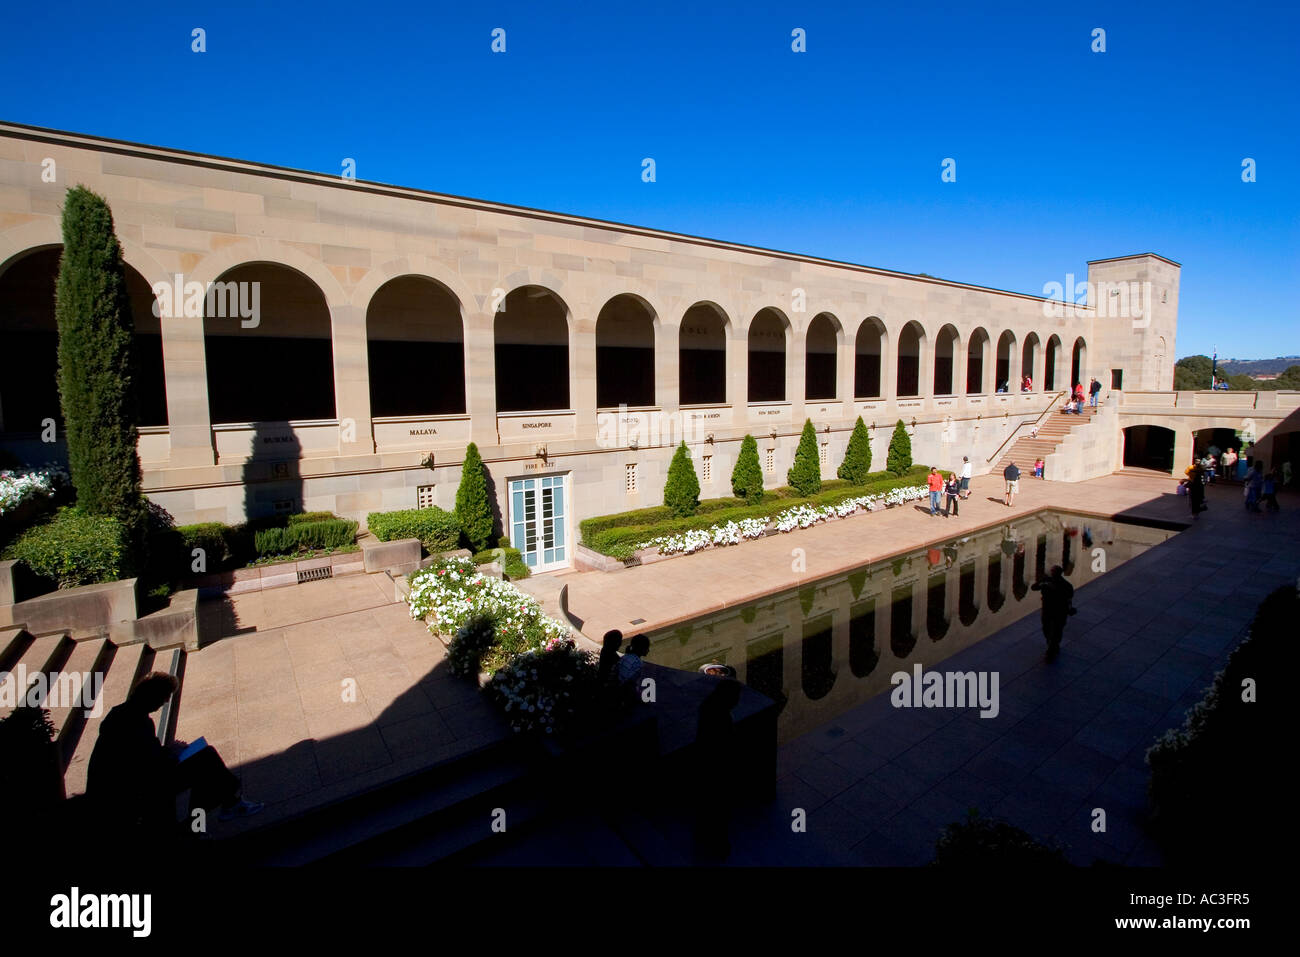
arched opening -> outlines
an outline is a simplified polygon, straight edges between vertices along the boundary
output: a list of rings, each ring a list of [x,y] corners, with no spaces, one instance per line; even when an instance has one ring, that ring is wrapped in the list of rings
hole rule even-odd
[[[906,324],[899,335],[897,369],[897,397],[919,396],[920,382],[921,355],[924,341],[924,332],[919,323],[912,321]]]
[[[1123,462],[1124,466],[1150,469],[1172,473],[1174,465],[1174,454],[1175,434],[1173,430],[1161,426],[1140,425],[1123,428],[1123,443],[1124,447]]]
[[[958,618],[962,625],[967,626],[973,624],[977,617],[979,611],[976,593],[976,564],[974,560],[970,560],[962,565],[959,570],[958,597]]]
[[[898,659],[903,660],[909,657],[915,647],[916,639],[912,626],[912,611],[913,599],[911,586],[905,585],[894,587],[891,594],[890,635],[891,650]]]
[[[1035,581],[1041,581],[1048,577],[1047,555],[1048,539],[1046,533],[1040,533],[1036,539],[1035,564]]]
[[[1026,550],[1024,544],[1020,542],[1015,542],[1013,547],[1012,560],[1012,594],[1017,602],[1022,601],[1029,592],[1029,583],[1026,577]]]
[[[336,417],[331,315],[324,295],[314,282],[296,270],[276,263],[257,262],[238,265],[222,274],[212,288],[225,291],[207,298],[203,323],[210,419],[213,424],[324,420]],[[257,323],[248,327],[229,303],[235,295],[243,302],[261,302]]]
[[[602,408],[650,406],[655,405],[655,325],[653,313],[647,304],[637,297],[625,294],[616,296],[607,302],[598,315],[596,327],[597,406]]]
[[[879,661],[879,653],[875,641],[875,601],[872,599],[853,605],[850,610],[849,661],[851,673],[858,678],[866,677],[873,671]]]
[[[789,324],[784,315],[774,308],[769,307],[760,311],[751,322],[748,335],[748,402],[779,402],[786,400],[786,341]]]
[[[1048,338],[1045,352],[1044,391],[1050,391],[1066,387],[1070,383],[1061,383],[1057,368],[1060,356],[1061,346],[1059,338],[1054,334]]]
[[[949,622],[946,616],[946,596],[947,578],[946,573],[940,573],[929,576],[927,587],[927,633],[932,641],[937,641],[945,637],[949,627]]]
[[[0,383],[0,431],[7,433],[39,433],[44,419],[54,419],[62,436],[63,424],[58,385],[58,332],[55,314],[55,291],[62,246],[52,246],[26,251],[0,267],[0,352],[6,360]],[[140,426],[164,426],[168,423],[160,319],[154,312],[155,299],[148,281],[128,264],[125,269],[136,356],[135,390]]]
[[[1212,452],[1217,460],[1229,447],[1238,453],[1241,449],[1242,443],[1236,430],[1229,428],[1200,429],[1193,433],[1193,452],[1195,457],[1199,459],[1204,457]],[[1218,477],[1222,477],[1222,470],[1218,468],[1217,473]]]
[[[998,340],[995,379],[995,391],[1000,392],[1007,392],[1018,391],[1018,383],[1011,381],[1019,376],[1013,367],[1016,351],[1016,339],[1013,333],[1008,330],[1001,333]]]
[[[679,401],[681,405],[702,404],[722,404],[726,403],[727,373],[726,367],[727,319],[721,309],[713,304],[702,302],[691,306],[686,312],[681,323],[679,345]]]
[[[806,339],[805,384],[805,398],[809,400],[829,400],[837,398],[837,350],[840,328],[836,318],[823,312],[814,318],[808,328]]]
[[[833,669],[832,619],[829,614],[805,623],[802,653],[802,668],[801,683],[803,691],[808,700],[819,700],[830,692],[837,677]]]
[[[372,417],[466,414],[462,304],[446,287],[427,277],[406,275],[389,280],[373,295],[367,308],[366,323],[371,409]]]
[[[1274,432],[1272,436],[1271,462],[1279,471],[1280,484],[1287,487],[1294,487],[1300,484],[1300,431]]]
[[[568,309],[556,294],[542,286],[525,286],[514,290],[505,298],[503,311],[497,313],[494,326],[495,382],[498,412],[565,410],[570,406],[569,370]]]
[[[989,386],[985,379],[985,373],[989,368],[988,355],[990,348],[990,337],[983,328],[976,328],[972,333],[968,343],[966,369],[966,394],[985,394],[990,391]]]
[[[988,575],[986,595],[986,603],[990,611],[995,613],[1001,609],[1005,602],[1006,596],[1001,587],[1002,563],[1002,557],[1000,553],[995,553],[988,558]]]
[[[935,344],[933,395],[949,396],[955,393],[955,360],[959,350],[959,337],[955,328],[950,325],[944,325],[937,334]]]
[[[1020,370],[1021,386],[1020,391],[1034,391],[1042,389],[1042,383],[1035,380],[1034,372],[1036,368],[1040,349],[1039,339],[1035,333],[1030,333],[1026,338],[1022,349]]]
[[[1078,383],[1084,383],[1085,393],[1088,394],[1088,382],[1084,382],[1088,372],[1086,362],[1086,355],[1087,349],[1085,340],[1080,337],[1075,340],[1072,348],[1071,363],[1071,385]]]
[[[859,327],[855,340],[854,396],[863,398],[878,397],[882,396],[882,359],[885,331],[884,323],[873,317],[868,317]]]

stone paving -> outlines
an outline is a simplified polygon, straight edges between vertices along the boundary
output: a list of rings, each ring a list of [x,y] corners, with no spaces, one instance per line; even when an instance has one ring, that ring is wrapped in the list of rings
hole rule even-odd
[[[207,612],[235,620],[238,633],[188,655],[175,736],[184,741],[203,735],[243,779],[246,795],[267,803],[267,810],[248,821],[248,827],[261,825],[505,738],[510,733],[495,711],[470,685],[449,676],[443,646],[393,598],[393,584],[384,576],[366,576],[312,583],[226,598]],[[241,829],[223,824],[223,832]]]
[[[1078,590],[1059,659],[1046,664],[1038,615],[1032,615],[933,667],[945,671],[997,671],[1000,676],[1000,714],[982,719],[975,709],[895,709],[885,694],[780,747],[776,802],[738,813],[732,827],[732,865],[919,865],[930,861],[942,828],[975,808],[1066,846],[1069,860],[1085,866],[1099,860],[1132,865],[1159,865],[1160,854],[1143,830],[1148,776],[1144,751],[1168,728],[1179,726],[1247,628],[1257,603],[1271,590],[1300,578],[1300,498],[1283,494],[1281,514],[1247,514],[1238,488],[1210,488],[1208,511],[1188,529]],[[688,822],[675,809],[637,808],[637,813],[586,823],[575,816],[487,863],[691,863]],[[1190,521],[1185,499],[1172,494],[1173,483],[1116,476],[1069,488],[1069,508],[1096,508],[1124,486],[1156,487],[1157,494],[1124,507],[1156,518]],[[795,833],[790,825],[796,808],[807,812],[807,833]],[[1106,831],[1091,830],[1097,807],[1106,812]],[[558,851],[560,832],[574,851],[567,858]]]

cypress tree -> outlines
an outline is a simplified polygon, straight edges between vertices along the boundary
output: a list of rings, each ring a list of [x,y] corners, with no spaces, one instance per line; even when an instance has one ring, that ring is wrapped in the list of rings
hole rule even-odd
[[[472,551],[479,552],[487,548],[491,541],[494,523],[487,482],[487,474],[476,444],[471,442],[467,448],[455,502],[455,513]]]
[[[863,420],[859,415],[856,422],[846,449],[844,459],[837,473],[839,478],[855,484],[865,484],[870,471],[871,459],[870,439]]]
[[[756,441],[752,435],[747,434],[743,439],[738,458],[731,477],[733,493],[738,497],[744,498],[748,504],[757,504],[763,499],[763,477],[759,461]]]
[[[664,505],[670,508],[676,517],[687,517],[695,514],[699,501],[700,487],[691,456],[683,440],[675,452],[668,471],[664,493]]]
[[[902,476],[912,465],[910,438],[907,433],[903,421],[899,418],[889,444],[887,458],[887,470],[895,475]]]
[[[146,512],[140,490],[141,468],[137,451],[138,412],[135,391],[134,331],[123,260],[110,209],[104,199],[80,185],[67,191],[62,220],[63,246],[56,286],[55,314],[58,330],[58,382],[71,479],[76,491],[77,506],[87,513],[115,517],[127,528],[134,547],[142,547]]]
[[[787,475],[788,484],[804,497],[808,497],[817,494],[821,488],[820,466],[816,432],[810,419],[806,419],[795,455],[793,464]]]

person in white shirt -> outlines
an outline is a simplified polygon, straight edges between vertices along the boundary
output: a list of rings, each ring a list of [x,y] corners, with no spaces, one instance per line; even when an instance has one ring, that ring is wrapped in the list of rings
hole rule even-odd
[[[963,456],[963,464],[960,473],[961,484],[960,485],[960,497],[966,499],[970,497],[970,482],[972,475],[972,467],[968,456]]]

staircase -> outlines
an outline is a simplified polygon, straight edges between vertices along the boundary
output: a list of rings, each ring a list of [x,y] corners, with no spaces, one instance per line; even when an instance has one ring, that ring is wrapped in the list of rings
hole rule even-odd
[[[1008,447],[1003,450],[1001,456],[991,470],[993,475],[1001,475],[1004,469],[1014,460],[1024,477],[1031,477],[1035,460],[1041,458],[1045,459],[1075,427],[1087,425],[1098,412],[1086,404],[1079,415],[1062,412],[1059,406],[1050,411],[1040,422],[1037,435],[1032,437],[1027,433],[1019,437]]]
[[[29,700],[37,675],[43,675],[44,693],[38,693],[39,704],[47,710],[55,726],[55,739],[64,773],[64,792],[69,796],[84,793],[89,762],[103,717],[114,707],[124,701],[137,680],[152,670],[168,671],[180,678],[183,654],[179,649],[156,652],[141,642],[119,646],[105,638],[72,639],[65,633],[33,635],[21,627],[0,627],[0,671],[5,685],[16,684],[25,672],[23,687],[4,687],[0,709],[0,720],[13,711],[12,701]],[[155,717],[161,740],[168,740],[174,721],[174,712],[167,707]],[[83,675],[92,675],[82,696]]]

